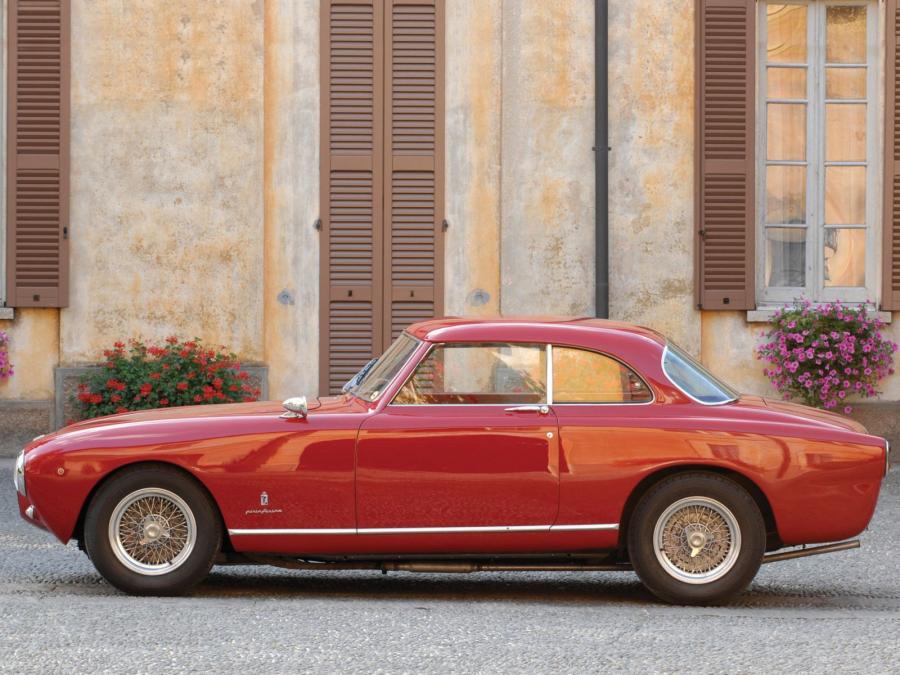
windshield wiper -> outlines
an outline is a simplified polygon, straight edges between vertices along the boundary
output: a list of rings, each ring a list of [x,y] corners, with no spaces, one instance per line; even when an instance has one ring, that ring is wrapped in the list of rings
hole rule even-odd
[[[362,381],[378,361],[378,358],[374,358],[365,364],[361,370],[342,387],[342,393],[353,393],[358,388]]]

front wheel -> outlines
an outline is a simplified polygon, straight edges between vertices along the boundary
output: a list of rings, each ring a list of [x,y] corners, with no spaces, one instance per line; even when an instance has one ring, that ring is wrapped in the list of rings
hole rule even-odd
[[[124,470],[106,482],[92,499],[85,519],[84,536],[87,553],[102,576],[119,590],[138,595],[175,595],[183,593],[200,581],[207,575],[220,548],[222,536],[220,522],[216,508],[207,494],[192,478],[173,468],[154,466],[139,466]]]
[[[757,573],[765,551],[766,533],[763,518],[753,497],[737,483],[718,475],[702,473],[679,474],[662,481],[644,495],[634,512],[628,534],[628,551],[635,570],[647,588],[660,599],[677,604],[715,604],[728,599],[744,590]]]

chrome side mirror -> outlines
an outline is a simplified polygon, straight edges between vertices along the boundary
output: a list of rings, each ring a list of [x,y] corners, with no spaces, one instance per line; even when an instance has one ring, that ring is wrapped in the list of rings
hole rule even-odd
[[[306,397],[300,396],[302,397],[292,397],[285,400],[284,399],[283,406],[286,412],[280,415],[280,418],[287,419],[306,418],[308,413],[308,406]]]

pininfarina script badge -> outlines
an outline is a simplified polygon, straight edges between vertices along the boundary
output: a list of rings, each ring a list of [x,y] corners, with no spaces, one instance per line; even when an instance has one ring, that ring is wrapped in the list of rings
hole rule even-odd
[[[259,503],[260,501],[260,508],[247,509],[244,515],[261,515],[283,513],[282,509],[268,508],[269,502],[269,497],[266,491],[260,493]]]

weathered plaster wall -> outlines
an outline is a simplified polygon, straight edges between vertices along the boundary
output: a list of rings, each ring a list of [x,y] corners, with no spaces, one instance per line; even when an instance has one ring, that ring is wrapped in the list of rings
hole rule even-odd
[[[446,140],[445,211],[450,227],[445,236],[445,315],[494,315],[500,312],[500,192],[502,12],[502,0],[455,0],[446,4],[445,135]]]
[[[694,28],[693,5],[682,0],[634,0],[610,3],[609,78],[610,179],[610,291],[611,317],[645,324],[662,331],[696,355],[700,353],[700,314],[695,308],[693,281],[693,222]]]
[[[763,375],[763,364],[755,358],[755,348],[761,342],[760,333],[769,329],[769,325],[761,323],[747,324],[747,312],[706,311],[702,313],[701,361],[713,372],[739,391],[750,394],[772,396],[774,392],[768,381]]]
[[[264,296],[265,361],[269,367],[270,397],[276,399],[302,394],[315,394],[318,388],[319,233],[313,227],[319,212],[319,0],[268,0],[265,7],[265,154],[264,158],[265,210],[265,273]]]
[[[10,336],[10,359],[14,367],[14,376],[4,381],[0,381],[0,399],[31,400],[49,400],[53,394],[53,368],[58,364],[59,342],[59,311],[55,309],[17,309],[14,321],[0,321],[0,329]]]
[[[594,40],[593,3],[582,0],[519,0],[502,4],[502,25],[501,246],[501,309],[504,314],[592,314],[594,305],[594,157],[592,149],[594,134]]]
[[[138,335],[157,339],[175,333],[229,346],[247,360],[262,360],[263,239],[262,176],[263,136],[263,0],[193,2],[96,0],[74,3],[72,15],[72,52],[71,307],[61,312],[61,359],[66,364],[97,359],[101,350],[116,339]]]

